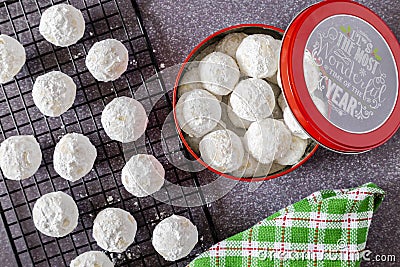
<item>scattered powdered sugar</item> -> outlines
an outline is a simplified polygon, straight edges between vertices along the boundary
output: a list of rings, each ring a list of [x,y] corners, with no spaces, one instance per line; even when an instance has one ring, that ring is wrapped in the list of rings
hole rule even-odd
[[[108,203],[112,203],[114,200],[113,196],[109,195],[111,196],[107,196],[107,199],[106,199]]]
[[[113,252],[121,253],[125,251],[133,242],[136,234],[137,229],[137,225],[136,221],[132,215],[128,212],[124,210],[117,208],[106,208],[99,213],[96,217],[93,224],[93,237],[96,241],[98,246],[108,251]]]

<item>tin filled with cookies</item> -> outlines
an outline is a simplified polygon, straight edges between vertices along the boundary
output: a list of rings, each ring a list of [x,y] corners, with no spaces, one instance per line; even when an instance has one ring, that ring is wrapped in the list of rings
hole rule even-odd
[[[245,181],[256,181],[272,179],[292,171],[308,160],[320,145],[340,153],[362,153],[382,145],[398,130],[400,123],[400,107],[398,103],[400,49],[399,44],[392,32],[378,16],[366,7],[351,1],[325,1],[314,5],[301,12],[292,22],[286,31],[269,25],[257,24],[236,25],[214,33],[193,49],[182,66],[176,81],[173,98],[175,122],[182,141],[192,156],[209,169],[218,174],[233,179]]]

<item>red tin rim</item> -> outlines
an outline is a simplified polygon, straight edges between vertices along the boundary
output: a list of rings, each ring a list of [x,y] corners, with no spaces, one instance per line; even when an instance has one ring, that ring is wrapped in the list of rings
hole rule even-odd
[[[297,68],[294,66],[302,66],[304,51],[308,37],[316,26],[325,19],[331,16],[341,14],[354,16],[363,19],[369,23],[383,36],[392,52],[399,74],[400,56],[400,48],[397,39],[382,19],[372,11],[362,5],[352,1],[344,0],[337,1],[324,1],[308,8],[295,18],[289,27],[283,39],[281,57],[289,59],[280,61],[280,71],[284,94],[289,106],[297,120],[313,139],[322,145],[335,151],[347,153],[356,153],[368,151],[383,144],[395,134],[400,125],[400,120],[398,119],[400,115],[400,94],[398,94],[396,103],[392,113],[383,125],[377,129],[368,133],[362,134],[357,134],[351,133],[341,130],[329,122],[318,110],[315,106],[308,92],[304,79],[298,79],[296,86],[293,83],[295,77],[304,77],[304,72],[303,68]],[[400,84],[400,77],[398,77],[398,84]]]
[[[293,171],[302,165],[315,153],[318,148],[318,144],[310,151],[308,155],[295,165],[290,168],[286,170],[270,176],[253,178],[253,177],[245,178],[247,177],[237,177],[224,173],[222,173],[214,169],[204,162],[191,148],[185,139],[177,119],[175,109],[177,101],[177,91],[181,77],[186,65],[197,51],[204,46],[206,42],[219,35],[230,30],[239,28],[252,27],[256,27],[268,29],[278,31],[276,32],[284,33],[284,30],[273,26],[262,24],[240,24],[225,28],[214,33],[206,38],[195,47],[189,54],[184,61],[179,71],[175,82],[173,94],[173,113],[175,125],[178,132],[179,136],[183,143],[185,147],[194,158],[201,164],[216,174],[233,180],[249,182],[256,182],[270,180],[284,175],[288,173]]]

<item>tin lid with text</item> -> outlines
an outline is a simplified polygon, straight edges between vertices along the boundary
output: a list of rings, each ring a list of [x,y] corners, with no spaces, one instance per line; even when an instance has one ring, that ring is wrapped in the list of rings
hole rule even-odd
[[[353,1],[340,0],[342,1],[324,1],[310,7],[299,14],[291,23],[283,38],[281,56],[280,69],[280,76],[285,97],[288,104],[294,116],[306,132],[315,140],[322,145],[335,151],[346,153],[355,153],[364,152],[382,145],[395,134],[400,125],[399,84],[400,45],[395,36],[379,16],[367,8]]]

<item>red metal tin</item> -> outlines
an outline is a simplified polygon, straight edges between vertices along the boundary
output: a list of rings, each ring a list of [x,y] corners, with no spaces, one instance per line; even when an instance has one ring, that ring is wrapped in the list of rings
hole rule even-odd
[[[281,58],[286,59],[280,61],[280,69],[283,91],[289,106],[298,122],[309,135],[320,144],[335,151],[345,153],[358,153],[367,151],[382,145],[395,134],[400,125],[399,84],[400,46],[395,36],[379,16],[367,8],[353,1],[340,0],[338,1],[324,1],[308,8],[299,14],[292,22],[285,34],[282,45]],[[331,18],[339,19],[343,21],[349,19],[348,30],[343,26],[342,31],[347,34],[349,45],[361,47],[350,50],[348,59],[356,62],[354,54],[363,52],[362,48],[369,49],[367,45],[373,45],[374,41],[386,42],[392,57],[387,53],[385,59],[394,61],[393,70],[397,71],[397,76],[385,77],[387,83],[397,84],[397,88],[390,88],[386,90],[397,90],[392,95],[396,93],[397,97],[383,101],[383,105],[387,105],[391,101],[393,109],[385,114],[385,120],[377,127],[365,132],[355,132],[338,126],[319,112],[312,100],[304,79],[303,59],[306,46],[311,35],[319,25]],[[366,28],[367,30],[359,31],[367,36],[355,45],[351,44],[353,36],[358,33],[349,24],[357,24],[357,29]],[[364,100],[369,101],[365,93],[369,89],[367,84],[363,95],[359,92],[360,106],[364,105]],[[377,47],[372,54],[376,59],[381,61],[375,64],[383,64],[382,57],[375,55],[378,50]],[[367,42],[368,38],[366,31],[371,27],[370,36],[377,38]],[[374,118],[364,121],[365,125],[375,123]],[[350,89],[358,93],[358,85],[350,88],[349,82],[346,82]],[[374,115],[380,110],[367,110]],[[370,61],[376,62],[372,55]],[[344,116],[343,120],[353,118]],[[331,39],[335,37],[333,29]],[[370,104],[363,107],[370,108]],[[330,58],[326,61],[333,62]],[[328,70],[330,65],[326,63]]]

